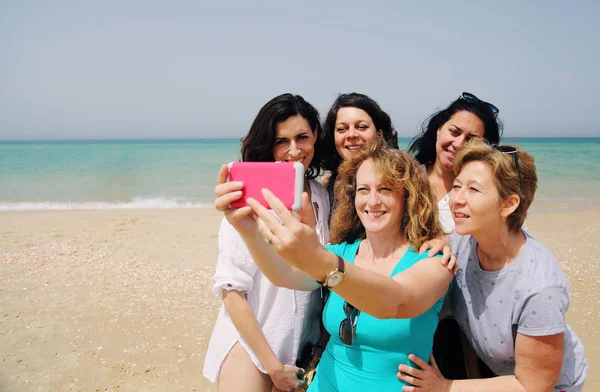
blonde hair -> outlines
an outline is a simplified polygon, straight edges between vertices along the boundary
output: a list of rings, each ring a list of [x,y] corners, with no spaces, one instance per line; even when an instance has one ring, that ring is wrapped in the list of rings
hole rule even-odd
[[[530,154],[516,147],[518,156],[519,172],[517,172],[514,155],[501,152],[481,139],[473,139],[460,149],[454,161],[454,172],[457,177],[465,165],[470,162],[478,161],[487,165],[491,168],[494,183],[501,199],[503,200],[512,195],[518,195],[520,199],[518,207],[507,217],[506,222],[510,231],[517,231],[521,230],[529,208],[534,199],[538,181],[534,159]]]
[[[437,207],[428,181],[418,162],[409,153],[390,148],[379,140],[366,146],[343,161],[338,170],[338,178],[335,184],[334,191],[335,197],[338,203],[334,212],[331,224],[331,243],[339,243],[343,242],[352,243],[359,239],[366,238],[365,230],[355,208],[356,184],[356,175],[363,162],[370,159],[374,162],[375,167],[383,182],[395,192],[403,192],[404,205],[401,225],[398,229],[400,234],[405,241],[417,249],[426,241],[444,235],[437,217]]]

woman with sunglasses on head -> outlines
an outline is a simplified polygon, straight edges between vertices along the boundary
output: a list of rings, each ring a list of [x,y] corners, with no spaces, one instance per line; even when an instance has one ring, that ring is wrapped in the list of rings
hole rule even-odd
[[[453,249],[459,263],[459,270],[450,295],[452,313],[476,353],[497,376],[492,378],[450,381],[444,378],[434,365],[427,364],[422,357],[410,359],[422,369],[400,366],[399,378],[419,388],[405,387],[403,391],[559,391],[570,392],[581,391],[588,371],[588,367],[582,343],[565,321],[569,300],[567,280],[554,256],[543,246],[523,230],[522,226],[537,189],[537,176],[533,158],[524,151],[510,146],[491,146],[480,140],[474,140],[459,152],[454,162],[455,178],[450,199],[450,206],[455,223],[455,234],[452,239]],[[477,368],[470,359],[475,355],[466,355],[470,378],[478,378]]]
[[[481,100],[471,93],[464,92],[446,108],[431,115],[423,124],[421,134],[414,139],[409,148],[426,171],[438,208],[438,217],[445,234],[451,234],[455,228],[449,206],[450,193],[454,179],[453,164],[454,158],[459,149],[467,142],[474,138],[483,138],[493,144],[497,144],[501,136],[502,126],[497,117],[499,111],[497,107],[490,103]],[[457,324],[450,316],[450,310],[447,303],[442,312],[441,320],[435,335],[434,346],[434,355],[442,372],[446,377],[457,378],[465,377],[462,356],[460,331]]]
[[[334,200],[334,185],[338,175],[337,170],[342,161],[361,149],[366,144],[381,137],[392,148],[398,148],[398,136],[390,117],[386,112],[382,110],[378,103],[366,95],[354,92],[347,94],[340,94],[335,100],[326,117],[323,127],[324,168],[329,171],[322,179],[322,184],[327,187],[330,196],[331,212],[333,212]]]
[[[442,265],[437,257],[432,258],[417,251],[424,242],[443,235],[437,219],[435,206],[429,185],[416,161],[408,153],[385,147],[381,141],[361,148],[345,159],[339,168],[335,189],[338,206],[333,217],[331,229],[333,245],[322,246],[310,224],[311,216],[308,203],[304,199],[301,217],[289,212],[273,194],[265,189],[264,196],[278,218],[269,213],[267,209],[254,201],[248,200],[250,207],[233,210],[226,207],[239,197],[240,184],[226,181],[227,167],[222,168],[215,192],[218,196],[215,203],[241,235],[261,271],[275,284],[297,290],[313,290],[321,286],[330,287],[331,293],[323,312],[323,323],[331,336],[317,369],[316,375],[308,391],[366,391],[375,387],[381,391],[397,391],[403,384],[396,376],[398,364],[409,364],[407,355],[413,351],[428,356],[442,303],[452,277],[451,269]]]
[[[305,343],[315,344],[320,334],[320,319],[323,305],[320,290],[310,292],[290,290],[273,285],[257,268],[240,236],[227,220],[223,218],[218,238],[219,250],[214,289],[223,301],[206,354],[203,374],[213,382],[218,381],[220,391],[250,391],[293,390],[302,383],[302,370],[294,365]],[[316,218],[316,232],[321,243],[327,243],[329,235],[327,221],[329,214],[329,202],[326,190],[315,180],[321,169],[322,148],[319,139],[321,128],[318,111],[299,95],[284,94],[272,99],[261,108],[248,133],[242,140],[241,156],[244,162],[302,161],[305,171],[304,190],[309,195],[310,203],[307,207]]]
[[[451,103],[447,108],[436,113],[429,117],[423,125],[421,134],[414,139],[409,147],[409,151],[415,154],[416,159],[425,167],[435,198],[438,203],[439,217],[444,232],[449,233],[453,231],[454,225],[449,208],[449,192],[451,191],[454,178],[453,165],[454,158],[461,146],[473,138],[483,138],[492,144],[498,144],[502,133],[502,123],[496,118],[500,110],[492,104],[481,100],[471,93],[463,92],[460,97]]]

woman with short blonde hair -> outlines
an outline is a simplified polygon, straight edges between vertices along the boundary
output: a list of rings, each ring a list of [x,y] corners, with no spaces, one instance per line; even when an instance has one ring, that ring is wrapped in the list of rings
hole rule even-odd
[[[465,356],[469,378],[480,378],[475,361],[471,361],[476,353],[497,377],[484,379],[446,380],[436,367],[417,357],[411,359],[420,369],[403,365],[399,367],[399,379],[417,386],[419,391],[549,391],[577,392],[582,390],[588,371],[583,345],[566,321],[565,316],[569,303],[568,281],[552,253],[521,228],[537,188],[537,176],[533,157],[523,150],[510,146],[492,146],[481,140],[474,140],[460,150],[454,162],[456,175],[450,199],[450,207],[454,218],[456,235],[452,236],[452,247],[460,266],[450,296],[452,313],[471,346],[465,344]]]

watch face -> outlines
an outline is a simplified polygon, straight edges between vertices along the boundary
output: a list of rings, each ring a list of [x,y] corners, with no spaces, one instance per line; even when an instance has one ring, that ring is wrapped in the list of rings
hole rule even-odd
[[[342,280],[343,276],[343,273],[339,271],[335,271],[327,278],[327,282],[326,282],[328,287],[334,287],[339,284]]]

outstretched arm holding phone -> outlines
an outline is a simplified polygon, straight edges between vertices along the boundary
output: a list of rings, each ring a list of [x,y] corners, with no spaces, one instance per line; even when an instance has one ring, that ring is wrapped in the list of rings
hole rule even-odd
[[[236,209],[230,208],[231,204],[242,197],[243,181],[227,181],[228,168],[224,164],[219,171],[218,184],[215,189],[216,199],[214,203],[215,208],[223,213],[229,222],[238,232],[246,244],[247,248],[264,275],[275,285],[288,288],[294,290],[311,291],[319,287],[318,283],[303,271],[288,264],[274,252],[273,248],[266,242],[259,232],[257,219],[254,215],[251,207],[247,205]],[[314,215],[306,214],[306,220],[314,220]]]
[[[289,264],[279,256],[260,233],[259,224],[264,225],[263,221],[254,213],[252,208],[248,205],[235,209],[230,208],[231,204],[242,198],[245,184],[240,181],[228,181],[228,167],[224,164],[219,171],[218,184],[215,188],[215,194],[217,198],[214,203],[215,208],[224,213],[227,219],[236,229],[244,240],[252,256],[263,273],[275,285],[295,290],[310,291],[320,286],[315,279],[302,270]],[[446,241],[442,239],[435,239],[426,242],[420,247],[419,252],[424,252],[429,249],[429,256],[431,257],[443,250],[443,256],[439,261],[455,274],[457,268],[454,257],[451,253]],[[302,215],[294,214],[298,220],[308,223],[308,227],[314,226],[314,217],[307,198],[303,195]],[[315,246],[321,246],[317,239]]]
[[[223,166],[219,174],[219,184],[215,189],[216,196],[215,207],[224,213],[228,220],[240,233],[259,269],[275,284],[298,290],[312,290],[320,286],[317,280],[322,280],[327,274],[338,266],[338,258],[322,246],[313,230],[301,221],[309,221],[312,214],[306,195],[303,196],[303,208],[300,216],[291,212],[270,191],[262,191],[265,199],[277,214],[276,218],[256,201],[248,199],[249,205],[235,210],[227,207],[242,196],[243,182],[225,182],[227,177],[227,167]],[[445,292],[452,276],[445,268],[441,268],[438,260],[432,258],[423,261],[392,279],[377,273],[346,263],[346,280],[334,289],[341,296],[358,308],[378,318],[398,318],[415,317],[431,307]],[[419,283],[423,281],[437,281],[441,282],[432,289]],[[390,301],[373,301],[372,298],[385,298]],[[258,216],[253,218],[253,213]]]

